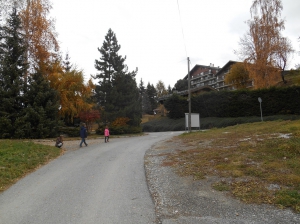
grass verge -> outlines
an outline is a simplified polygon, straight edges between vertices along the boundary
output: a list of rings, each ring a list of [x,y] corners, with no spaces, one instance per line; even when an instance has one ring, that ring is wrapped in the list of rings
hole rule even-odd
[[[180,149],[176,153],[167,156],[166,161],[174,167],[175,167],[179,175],[187,176],[192,176],[196,180],[202,179],[208,176],[218,176],[219,181],[212,184],[212,187],[217,190],[230,192],[234,196],[247,203],[266,203],[280,206],[281,207],[292,207],[295,211],[300,212],[300,120],[290,121],[284,121],[272,121],[251,123],[232,126],[224,128],[214,128],[209,130],[189,133],[186,133],[174,139],[178,143]]]
[[[61,154],[61,149],[51,146],[36,144],[32,142],[28,141],[8,140],[1,140],[0,143],[0,192],[4,191],[21,178],[34,170],[38,167],[45,164],[51,160],[57,157]]]

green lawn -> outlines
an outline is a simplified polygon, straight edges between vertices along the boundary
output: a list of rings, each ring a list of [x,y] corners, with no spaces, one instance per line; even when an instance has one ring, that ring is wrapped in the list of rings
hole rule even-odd
[[[38,167],[45,164],[51,160],[57,157],[61,154],[61,149],[51,146],[42,145],[33,143],[29,141],[13,140],[0,140],[0,192],[5,190],[21,178],[27,174],[33,171]]]

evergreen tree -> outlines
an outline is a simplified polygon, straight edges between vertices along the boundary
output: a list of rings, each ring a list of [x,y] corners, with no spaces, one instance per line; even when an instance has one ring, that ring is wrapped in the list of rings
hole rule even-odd
[[[147,85],[146,92],[148,96],[149,101],[151,106],[151,111],[148,111],[149,114],[153,114],[153,110],[156,109],[158,104],[156,99],[157,97],[157,93],[156,89],[153,84],[148,83]]]
[[[144,83],[142,79],[143,78],[141,78],[139,86],[140,94],[143,94],[145,91]]]
[[[170,85],[168,85],[168,90],[167,88],[168,94],[172,94],[172,89]]]
[[[143,79],[141,79],[139,87],[140,93],[140,95],[142,99],[142,112],[144,113],[151,114],[153,110],[152,109],[149,99],[149,97],[146,91],[146,87],[145,89],[144,84],[142,80]]]
[[[24,41],[24,37],[21,31],[21,22],[15,7],[7,20],[7,24],[0,28],[0,97],[1,101],[0,108],[0,138],[10,138],[15,137],[15,133],[18,129],[18,124],[23,122],[23,119],[20,113],[24,107],[24,97],[23,95],[24,91],[23,86],[24,88],[23,76],[28,66],[25,62],[24,56],[26,50]]]
[[[188,80],[186,79],[180,79],[176,82],[175,86],[174,86],[177,91],[181,91],[188,90]]]
[[[57,91],[51,88],[49,82],[44,75],[38,72],[29,77],[29,88],[24,96],[26,104],[26,108],[22,112],[24,119],[23,125],[19,125],[19,137],[36,138],[55,137],[58,132],[58,128],[60,124],[58,121],[59,99],[59,95]],[[23,134],[25,136],[20,136]]]
[[[72,67],[72,65],[70,61],[70,57],[68,52],[67,51],[66,56],[63,62],[63,67],[65,72],[70,72]]]
[[[95,68],[100,72],[92,78],[99,80],[95,90],[95,97],[98,104],[104,109],[104,113],[102,115],[103,122],[112,122],[121,117],[126,117],[130,119],[128,124],[132,126],[139,126],[141,119],[141,102],[139,92],[135,78],[137,71],[128,72],[127,66],[125,63],[126,58],[118,54],[121,46],[118,43],[115,33],[110,29],[109,29],[102,46],[98,51],[99,51],[101,55],[100,60],[95,60]]]

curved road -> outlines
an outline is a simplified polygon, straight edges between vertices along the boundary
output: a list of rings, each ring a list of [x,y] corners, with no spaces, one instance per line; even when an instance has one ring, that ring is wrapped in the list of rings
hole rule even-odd
[[[109,143],[104,143],[81,148],[77,150],[69,152],[22,179],[9,189],[0,195],[0,224],[78,224],[108,224],[112,223],[119,224],[128,224],[139,223],[143,224],[154,223],[156,221],[154,205],[147,186],[144,168],[144,157],[145,151],[151,147],[156,142],[170,138],[182,132],[165,132],[163,133],[151,133],[145,136],[137,137],[112,139]]]

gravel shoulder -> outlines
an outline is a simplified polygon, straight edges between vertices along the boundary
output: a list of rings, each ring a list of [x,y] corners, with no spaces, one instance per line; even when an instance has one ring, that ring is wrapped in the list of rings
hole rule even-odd
[[[173,153],[179,148],[184,151],[184,146],[179,146],[177,141],[161,141],[155,145],[150,149],[146,151],[145,158],[145,168],[148,185],[151,194],[155,205],[157,219],[157,223],[166,224],[194,224],[198,223],[205,224],[225,224],[230,223],[234,224],[263,223],[300,223],[300,214],[297,214],[288,209],[279,209],[273,206],[267,205],[263,205],[245,204],[235,199],[223,192],[215,191],[210,185],[219,177],[207,177],[205,180],[195,181],[190,177],[181,177],[177,175],[172,167],[162,165],[163,161],[167,154]]]

